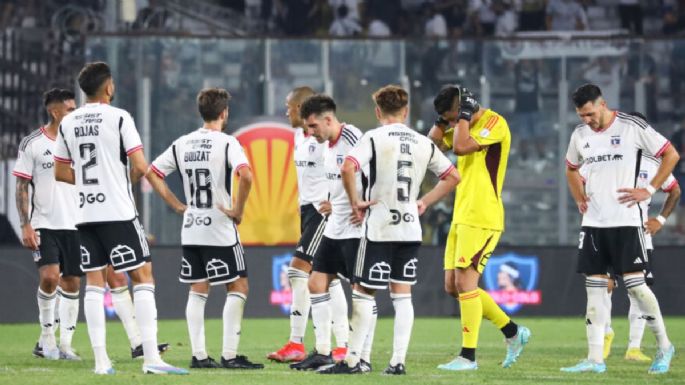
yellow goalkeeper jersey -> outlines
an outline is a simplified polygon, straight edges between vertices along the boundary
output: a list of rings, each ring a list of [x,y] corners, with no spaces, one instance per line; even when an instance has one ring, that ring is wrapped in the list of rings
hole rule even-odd
[[[507,164],[511,141],[511,135],[507,122],[502,116],[488,108],[470,129],[470,135],[479,144],[485,147],[480,151],[457,157],[458,170],[462,179],[456,190],[452,223],[500,231],[504,231],[504,208],[501,194],[506,172]],[[443,140],[447,146],[452,147],[453,137],[453,127],[445,132]]]

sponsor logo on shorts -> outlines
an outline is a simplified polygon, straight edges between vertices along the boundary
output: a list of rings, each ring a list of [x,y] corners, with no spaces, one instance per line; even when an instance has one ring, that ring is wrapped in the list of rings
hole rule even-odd
[[[369,280],[372,281],[384,282],[388,282],[390,277],[391,267],[388,263],[384,262],[376,262],[369,270]]]
[[[417,258],[413,258],[407,262],[404,266],[404,269],[403,274],[405,278],[416,278],[416,268],[417,270],[416,264],[419,260]]]
[[[89,252],[84,246],[80,246],[81,262],[82,265],[86,266],[90,264],[90,256],[91,256]]]
[[[538,283],[539,261],[538,256],[527,256],[514,253],[507,254],[491,257],[483,273],[485,287],[488,292],[507,314],[513,314],[517,312],[525,305],[540,305],[542,301],[541,290],[536,290]]]
[[[133,262],[136,260],[135,252],[130,246],[120,244],[111,250],[110,255],[110,260],[113,267],[117,267]]]
[[[224,262],[219,259],[214,258],[207,262],[206,269],[207,275],[210,280],[214,278],[215,279],[230,275],[229,274],[229,268],[228,264]]]
[[[182,257],[181,266],[181,270],[180,272],[181,276],[188,277],[188,278],[192,277],[192,267],[190,263],[184,258],[186,257]]]

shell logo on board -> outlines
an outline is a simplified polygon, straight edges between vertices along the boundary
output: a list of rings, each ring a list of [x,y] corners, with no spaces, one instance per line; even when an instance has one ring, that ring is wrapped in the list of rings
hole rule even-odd
[[[294,130],[288,125],[275,122],[260,122],[240,128],[233,134],[242,145],[251,167],[253,176],[252,188],[247,201],[242,222],[238,227],[241,241],[244,245],[295,245],[300,238],[300,222],[296,171],[293,158],[294,140]],[[233,184],[234,192],[238,185],[237,182]]]

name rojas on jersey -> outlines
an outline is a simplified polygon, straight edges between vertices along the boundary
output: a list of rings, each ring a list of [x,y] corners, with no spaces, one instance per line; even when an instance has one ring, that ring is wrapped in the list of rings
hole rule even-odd
[[[35,229],[68,230],[75,230],[77,205],[76,198],[77,194],[74,186],[66,183],[56,181],[54,175],[54,166],[53,149],[56,139],[50,137],[43,127],[34,131],[23,139],[20,143],[18,157],[12,172],[14,176],[28,180],[30,187],[29,195],[30,199],[29,214],[31,226]]]
[[[341,172],[341,167],[346,156],[357,143],[362,134],[360,130],[356,127],[348,124],[343,124],[339,137],[332,141],[329,141],[329,147],[325,153],[324,162],[325,175],[328,182],[328,199],[331,203],[332,211],[328,219],[324,232],[324,236],[331,239],[340,239],[361,238],[361,226],[351,224],[350,219],[352,212],[348,197],[343,187]],[[356,173],[356,183],[357,191],[360,196],[363,194],[367,170],[363,170],[364,174],[360,173]]]
[[[363,226],[363,232],[368,240],[380,242],[421,242],[422,232],[418,214],[417,201],[421,185],[428,169],[442,179],[455,168],[448,158],[437,148],[431,140],[402,124],[390,124],[366,132],[357,147],[350,152],[347,158],[354,162],[358,169],[368,167],[368,186],[364,199],[378,202],[368,210]]]
[[[76,187],[79,198],[77,224],[128,221],[138,217],[131,189],[128,156],[142,148],[142,144],[133,120],[129,113],[124,110],[103,103],[88,103],[67,115],[63,120],[59,128],[54,150],[54,160],[60,162],[71,163],[75,171]]]
[[[183,186],[187,208],[184,214],[181,236],[183,245],[210,246],[232,246],[239,242],[239,236],[233,220],[217,208],[218,204],[230,209],[232,203],[231,194],[233,176],[239,169],[250,166],[240,144],[234,137],[224,133],[201,128],[177,139],[160,155],[152,162],[151,169],[159,176],[163,178],[178,170]]]
[[[657,132],[642,119],[619,112],[614,115],[608,127],[601,131],[593,131],[588,125],[582,124],[576,127],[571,137],[566,157],[566,162],[570,168],[583,167],[586,180],[585,188],[586,194],[590,199],[587,212],[583,215],[582,226],[606,228],[611,227],[633,226],[638,227],[642,226],[641,211],[639,205],[631,207],[618,201],[620,194],[618,188],[634,188],[637,184],[637,175],[643,155],[659,159],[670,144],[667,139]]]
[[[296,128],[294,136],[294,160],[296,168],[298,188],[299,204],[301,206],[312,204],[318,209],[321,203],[327,199],[327,180],[324,168],[324,157],[328,147],[328,143],[318,143],[314,137],[305,135],[303,128]]]

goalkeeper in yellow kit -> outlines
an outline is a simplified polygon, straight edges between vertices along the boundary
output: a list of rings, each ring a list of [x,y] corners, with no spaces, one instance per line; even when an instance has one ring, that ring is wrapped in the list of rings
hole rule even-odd
[[[501,195],[510,147],[511,137],[507,122],[503,117],[490,109],[481,108],[472,93],[466,88],[454,85],[444,86],[434,100],[434,106],[439,117],[428,135],[443,151],[451,149],[458,155],[458,170],[463,179],[456,192],[452,223],[445,251],[445,291],[459,300],[461,315],[462,339],[462,349],[458,357],[446,364],[437,367],[446,370],[474,370],[478,368],[475,355],[481,321],[485,318],[493,322],[505,335],[507,346],[507,354],[501,365],[505,368],[512,367],[531,335],[529,328],[515,324],[495,302],[489,294],[478,287],[480,277],[504,230],[504,209]]]

